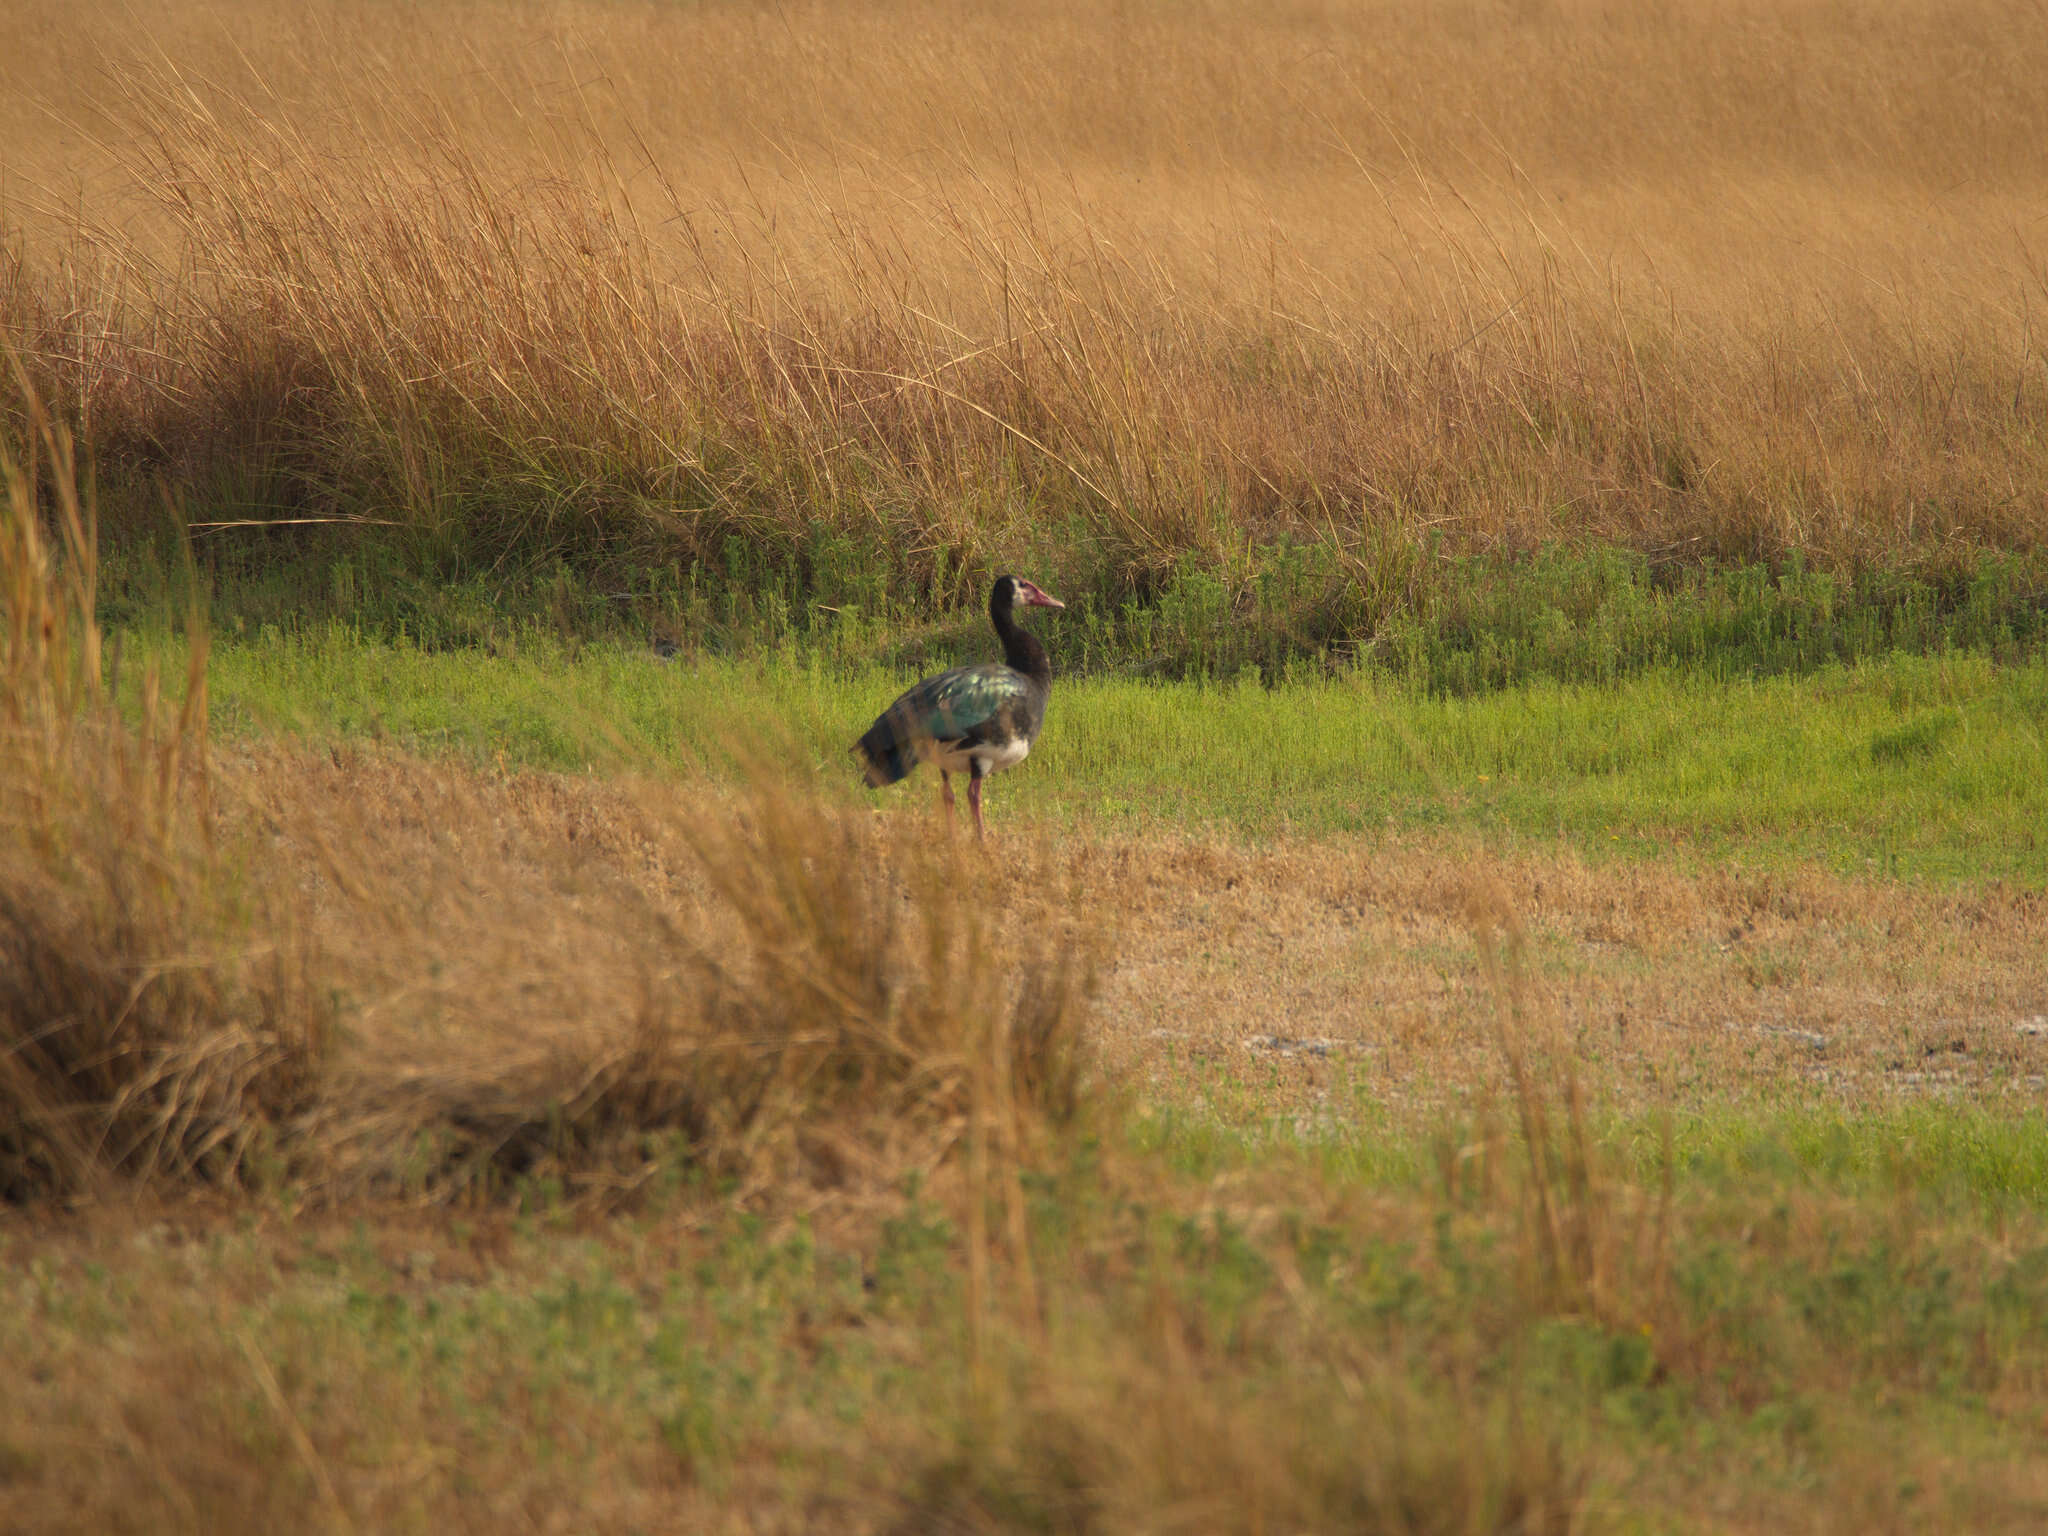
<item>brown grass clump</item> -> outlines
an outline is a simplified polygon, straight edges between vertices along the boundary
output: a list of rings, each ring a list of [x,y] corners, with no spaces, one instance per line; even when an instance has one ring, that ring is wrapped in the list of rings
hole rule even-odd
[[[1299,1372],[1307,1381],[1242,1390],[1225,1362],[1191,1360],[1176,1316],[1140,1340],[1069,1339],[1061,1370],[1039,1372],[1037,1389],[1014,1406],[999,1441],[935,1463],[907,1493],[894,1536],[936,1531],[981,1536],[1023,1529],[1097,1533],[1186,1529],[1222,1532],[1365,1530],[1396,1536],[1566,1536],[1583,1528],[1587,1467],[1550,1429],[1526,1421],[1503,1401],[1480,1404],[1417,1388],[1332,1333],[1298,1341],[1304,1349],[1336,1351],[1341,1388],[1320,1362]]]
[[[856,814],[768,789],[733,803],[648,790],[577,793],[529,779],[477,784],[460,774],[365,758],[323,767],[291,759],[307,780],[279,797],[303,830],[298,852],[322,871],[321,921],[354,1004],[349,1048],[308,1133],[334,1186],[434,1193],[541,1178],[596,1192],[629,1186],[678,1160],[733,1184],[737,1197],[871,1182],[946,1161],[976,1124],[1015,1155],[1039,1127],[1066,1123],[1080,1108],[1080,1032],[1092,986],[1090,952],[1040,899],[1028,896],[1006,922],[971,893],[988,875],[964,849],[902,843]]]
[[[139,722],[125,717],[104,694],[94,607],[93,508],[80,491],[65,430],[38,417],[31,441],[49,456],[61,553],[49,548],[32,466],[0,436],[7,499],[0,515],[0,558],[8,641],[0,694],[0,1022],[0,1195],[85,1192],[112,1170],[142,1178],[233,1177],[305,1103],[316,1079],[330,1015],[287,893],[242,875],[214,844],[207,797],[203,639],[197,642],[182,704],[167,706],[153,674],[143,683]]]
[[[1528,938],[1521,918],[1498,877],[1482,872],[1469,885],[1465,901],[1482,973],[1493,996],[1492,1036],[1506,1075],[1519,1141],[1520,1177],[1511,1184],[1525,1260],[1524,1302],[1537,1315],[1583,1316],[1619,1332],[1640,1331],[1668,1349],[1674,1338],[1670,1290],[1671,1151],[1666,1120],[1662,1189],[1648,1196],[1619,1174],[1591,1127],[1587,1086],[1572,1043],[1542,997],[1528,969]],[[1443,1159],[1444,1188],[1455,1197],[1462,1185],[1456,1152]],[[1496,1129],[1479,1152],[1490,1164],[1506,1162]],[[1480,1194],[1499,1198],[1500,1185],[1482,1174]]]

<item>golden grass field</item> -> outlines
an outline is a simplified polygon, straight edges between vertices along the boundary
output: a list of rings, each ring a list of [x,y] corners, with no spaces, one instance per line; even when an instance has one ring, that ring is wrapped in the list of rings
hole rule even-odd
[[[0,299],[38,377],[118,462],[165,474],[203,517],[392,519],[489,560],[509,547],[717,552],[725,535],[796,538],[817,519],[879,543],[912,579],[958,581],[986,560],[1085,539],[1126,579],[1192,556],[1239,581],[1253,541],[1284,532],[1329,539],[1382,606],[1408,547],[1503,548],[1604,537],[1659,554],[1933,566],[2041,543],[2043,442],[2044,41],[2012,5],[1457,4],[1266,7],[854,7],[385,5],[178,4],[141,29],[122,6],[21,7],[3,24],[13,84],[0,106],[0,214],[10,255]]]
[[[102,548],[132,561],[162,520],[275,523],[247,547],[285,557],[298,520],[415,540],[430,573],[557,555],[678,564],[837,528],[948,609],[1001,561],[1039,556],[1138,590],[1195,560],[1238,593],[1271,540],[1321,539],[1376,614],[1437,554],[1610,541],[1649,556],[1941,570],[2039,551],[2048,520],[2047,30],[2024,4],[1475,3],[1017,7],[179,0],[154,12],[88,0],[0,14],[0,457],[0,1362],[0,1530],[1610,1533],[2026,1531],[2048,1519],[2047,995],[2043,892],[2022,879],[1914,878],[1712,856],[1459,828],[1236,835],[1179,818],[1172,783],[1124,820],[1003,814],[984,849],[944,830],[923,785],[878,807],[786,763],[747,774],[550,773],[332,731],[214,733],[203,618],[187,625],[182,678],[98,618]],[[1977,716],[1912,705],[1885,772],[1922,773]]]

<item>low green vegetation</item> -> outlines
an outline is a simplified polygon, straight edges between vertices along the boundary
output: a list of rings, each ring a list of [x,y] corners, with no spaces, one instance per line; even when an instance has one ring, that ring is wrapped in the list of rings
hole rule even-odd
[[[0,1506],[33,1521],[75,1495],[98,1528],[180,1530],[325,1522],[391,1531],[491,1529],[528,1511],[575,1506],[581,1529],[631,1531],[654,1516],[838,1530],[1098,1532],[1151,1528],[1167,1508],[1205,1528],[1467,1532],[2031,1529],[2042,1515],[2035,1420],[2048,1357],[2048,1191],[2036,1179],[1958,1203],[1936,1165],[1895,1159],[1897,1121],[1861,1125],[1824,1114],[1688,1130],[1663,1194],[1533,1179],[1518,1149],[1445,1161],[1398,1132],[1355,1162],[1418,1169],[1391,1179],[1318,1173],[1272,1152],[1225,1178],[1170,1130],[1140,1127],[1138,1156],[1088,1140],[1021,1185],[1032,1264],[1001,1261],[985,1294],[957,1256],[981,1243],[954,1203],[905,1186],[882,1219],[700,1220],[703,1191],[659,1181],[600,1224],[536,1180],[502,1208],[375,1227],[253,1208],[235,1225],[152,1226],[55,1250],[0,1232],[16,1285],[0,1339],[22,1382],[0,1405]],[[83,1465],[111,1423],[161,1458]],[[1931,1108],[1912,1117],[1917,1135],[1986,1128],[1977,1112]],[[2038,1169],[2047,1150],[2037,1119],[1999,1126]],[[1753,1155],[1700,1162],[1685,1152],[1695,1135]],[[1487,1148],[1477,1123],[1442,1135]],[[1530,1202],[1547,1187],[1552,1228]],[[1881,1186],[1850,1169],[1893,1168]]]
[[[1106,674],[1058,682],[1047,730],[1029,764],[998,782],[999,815],[1055,818],[1113,833],[1159,822],[1263,836],[1457,827],[1504,838],[1563,838],[1593,851],[1769,862],[1816,860],[1838,870],[1922,878],[2048,879],[2048,662],[1901,656],[1796,675],[1727,682],[1666,668],[1603,686],[1546,684],[1447,698],[1360,672],[1264,687],[1255,680],[1166,682]],[[746,660],[663,660],[647,649],[567,644],[537,632],[497,653],[375,641],[335,628],[292,635],[273,631],[216,641],[209,684],[218,728],[384,738],[409,748],[557,770],[794,765],[853,782],[840,752],[913,673],[810,651]],[[932,790],[915,782],[882,800],[913,803]],[[959,658],[985,655],[991,642],[963,634]],[[175,641],[129,642],[174,662]],[[1056,648],[1067,640],[1061,616],[1040,621]]]
[[[1731,1092],[1648,1113],[1599,1112],[1592,1116],[1592,1133],[1613,1170],[1643,1188],[1655,1187],[1667,1172],[1697,1193],[1733,1199],[1745,1190],[1795,1190],[1875,1206],[1896,1199],[1972,1211],[1984,1218],[2048,1216],[2048,1130],[2023,1108],[1991,1098],[1963,1102],[1920,1100],[1853,1104],[1788,1083],[1752,1100]],[[1132,1128],[1133,1144],[1190,1178],[1213,1181],[1282,1167],[1309,1169],[1338,1184],[1421,1195],[1444,1185],[1446,1154],[1483,1141],[1483,1134],[1446,1126],[1439,1111],[1391,1116],[1369,1082],[1336,1091],[1332,1111],[1306,1124],[1297,1117],[1271,1114],[1247,1075],[1221,1068],[1148,1105]]]
[[[1796,556],[1773,562],[1655,560],[1631,549],[1594,542],[1554,545],[1520,556],[1454,554],[1425,539],[1388,535],[1354,548],[1329,537],[1244,543],[1228,561],[1190,554],[1162,574],[1132,577],[1078,524],[1057,524],[997,556],[1065,600],[1058,659],[1069,673],[1180,679],[1317,676],[1354,669],[1434,694],[1469,695],[1535,682],[1606,683],[1673,667],[1715,682],[1811,672],[1833,664],[1965,650],[2009,660],[2038,653],[2048,637],[2048,562],[1990,550],[1946,562],[1820,570]],[[397,545],[264,534],[235,546],[201,540],[200,566],[186,570],[174,545],[135,539],[111,551],[101,619],[116,628],[159,622],[203,591],[223,629],[305,635],[339,626],[365,638],[443,649],[504,649],[539,631],[567,641],[674,644],[686,654],[732,657],[796,649],[839,661],[921,666],[942,660],[984,630],[987,570],[912,571],[892,547],[856,545],[821,522],[795,547],[728,540],[721,557],[615,566],[509,560],[482,571],[440,568]]]

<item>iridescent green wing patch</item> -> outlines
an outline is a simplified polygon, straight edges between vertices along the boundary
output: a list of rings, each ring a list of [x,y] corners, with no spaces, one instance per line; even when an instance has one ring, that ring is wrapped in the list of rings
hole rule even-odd
[[[954,669],[926,680],[904,694],[892,709],[906,727],[920,735],[943,742],[966,738],[994,719],[1007,703],[1023,698],[1028,688],[1025,678],[1006,666],[986,664]]]

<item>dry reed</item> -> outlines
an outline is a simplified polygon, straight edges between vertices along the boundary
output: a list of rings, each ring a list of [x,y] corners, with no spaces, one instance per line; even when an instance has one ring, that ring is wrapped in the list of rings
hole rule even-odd
[[[0,562],[9,644],[0,690],[0,996],[0,1194],[83,1194],[110,1171],[146,1178],[234,1178],[251,1156],[273,1151],[281,1126],[303,1106],[317,1076],[329,1017],[289,892],[236,870],[215,845],[208,801],[203,638],[196,639],[182,702],[168,706],[153,672],[144,680],[138,721],[126,718],[106,696],[94,613],[94,518],[64,428],[35,413],[31,443],[45,455],[50,473],[40,474],[14,444],[0,440],[7,501],[0,515]],[[53,522],[63,547],[53,552],[33,487],[38,480],[56,486]]]
[[[1666,556],[1951,563],[1977,549],[2037,549],[2043,527],[2039,254],[2019,213],[2044,178],[2038,44],[2005,26],[2002,6],[1893,8],[1864,22],[1706,1],[1636,18],[1597,6],[1329,8],[1280,19],[1234,6],[1111,17],[1056,6],[1031,23],[909,4],[764,22],[716,13],[654,18],[549,6],[515,21],[459,5],[406,21],[341,4],[299,21],[249,6],[254,43],[233,56],[180,12],[153,63],[115,39],[94,97],[64,96],[57,121],[90,125],[98,198],[21,205],[20,255],[0,301],[40,374],[115,463],[159,467],[262,518],[398,519],[434,548],[488,563],[513,552],[717,562],[734,536],[796,556],[819,525],[894,554],[904,580],[945,583],[1023,545],[1057,543],[1117,591],[1194,558],[1234,584],[1249,579],[1246,539],[1323,539],[1369,589],[1392,547],[1516,548],[1553,539],[1614,539]],[[348,54],[338,36],[397,26],[401,57]],[[667,86],[671,59],[694,60],[691,91]],[[112,185],[149,211],[113,219]]]

